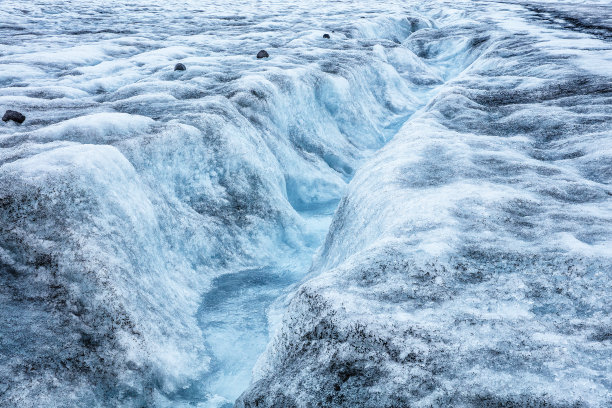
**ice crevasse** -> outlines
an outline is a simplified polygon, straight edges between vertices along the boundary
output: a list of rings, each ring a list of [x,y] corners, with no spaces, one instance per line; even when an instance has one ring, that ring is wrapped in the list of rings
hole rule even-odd
[[[254,407],[363,406],[380,407],[419,406],[604,407],[612,404],[611,236],[612,53],[605,21],[594,25],[592,10],[576,4],[574,17],[550,2],[535,8],[516,3],[335,4],[323,9],[309,4],[253,6],[251,16],[228,18],[214,2],[202,16],[197,2],[150,4],[142,0],[102,11],[96,3],[77,3],[80,15],[106,15],[93,26],[60,1],[57,25],[47,24],[48,1],[30,5],[7,2],[23,32],[39,30],[55,39],[53,45],[32,33],[32,48],[22,52],[12,40],[4,40],[0,63],[0,106],[29,112],[25,123],[0,127],[0,367],[0,401],[9,406],[223,406]],[[254,350],[243,360],[228,360],[220,343],[248,344],[223,335],[252,336],[258,330],[220,331],[224,314],[213,310],[228,294],[218,290],[243,276],[237,298],[263,282],[278,282],[279,291],[252,294],[253,307],[265,314],[259,325],[270,325],[271,340],[254,369],[250,385],[219,367],[230,361],[249,372]],[[282,319],[257,302],[280,296]],[[271,57],[255,59],[263,41]],[[186,71],[171,70],[177,60],[185,62]],[[170,24],[187,19],[204,27]],[[73,48],[69,36],[80,36],[82,44]]]

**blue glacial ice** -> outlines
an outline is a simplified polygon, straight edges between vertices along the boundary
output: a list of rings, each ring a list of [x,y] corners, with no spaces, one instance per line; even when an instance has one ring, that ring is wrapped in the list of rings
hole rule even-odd
[[[245,407],[612,407],[612,40],[612,9],[606,1],[552,2],[336,1],[123,1],[5,0],[0,6],[0,109],[24,112],[25,123],[1,122],[0,128],[0,406]],[[256,59],[260,49],[268,50],[270,58]],[[187,70],[173,70],[180,61]]]

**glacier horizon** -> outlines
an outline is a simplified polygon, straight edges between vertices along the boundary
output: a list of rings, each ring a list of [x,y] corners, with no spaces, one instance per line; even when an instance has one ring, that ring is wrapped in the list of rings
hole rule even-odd
[[[612,189],[612,50],[606,2],[564,5],[553,2],[385,2],[230,2],[60,2],[47,0],[29,4],[6,1],[0,50],[0,108],[25,112],[26,122],[0,125],[0,316],[0,406],[36,406],[301,407],[313,406],[424,407],[604,407],[612,404]],[[259,49],[268,50],[270,58],[256,59]],[[173,71],[179,61],[187,69]]]

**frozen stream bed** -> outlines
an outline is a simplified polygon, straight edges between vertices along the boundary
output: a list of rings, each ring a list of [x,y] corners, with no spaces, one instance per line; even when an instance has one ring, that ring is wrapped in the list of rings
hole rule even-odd
[[[182,391],[184,400],[203,401],[212,400],[211,405],[217,404],[233,406],[233,402],[246,387],[251,377],[251,371],[259,355],[264,351],[269,339],[270,332],[279,324],[283,313],[287,305],[287,299],[310,267],[311,253],[307,252],[281,265],[270,265],[256,269],[245,269],[237,272],[221,275],[213,280],[212,287],[205,295],[198,311],[198,321],[205,339],[205,344],[212,357],[211,370],[189,388]],[[321,226],[319,233],[322,238],[331,220],[330,208],[318,210],[316,215],[308,214],[306,219],[314,226]]]
[[[608,1],[341,1],[5,0],[0,5],[0,114],[11,109],[25,114],[25,122],[0,121],[0,407],[315,407],[610,407],[612,401],[612,9]],[[262,48],[269,57],[255,57]]]

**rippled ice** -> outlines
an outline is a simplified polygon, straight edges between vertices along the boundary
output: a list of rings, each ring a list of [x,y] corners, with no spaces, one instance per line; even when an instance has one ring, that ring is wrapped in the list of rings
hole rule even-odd
[[[591,352],[575,339],[575,368],[564,358],[546,365],[568,391],[559,400],[597,405],[610,399],[609,293],[610,253],[610,26],[607,2],[587,5],[466,3],[323,1],[9,1],[0,8],[0,110],[15,109],[27,115],[25,124],[1,123],[0,132],[0,406],[229,406],[246,389],[238,404],[268,406],[421,404],[463,404],[530,403],[498,389],[530,395],[515,365],[500,367],[496,356],[514,348],[498,346],[518,335],[515,324],[531,329],[557,312],[560,326],[583,325]],[[593,290],[595,302],[580,289],[551,295],[560,277],[541,265],[564,263],[589,276],[571,281]],[[469,359],[464,349],[451,362],[449,350],[469,338],[461,328],[470,320],[491,343],[473,350],[484,359]],[[468,314],[500,295],[509,307],[496,315],[504,329],[492,337],[487,321]],[[525,301],[508,287],[525,285],[520,276],[496,286],[486,283],[510,262],[533,279]],[[415,346],[404,333],[415,328],[450,348]],[[527,348],[548,347],[566,334],[548,328]],[[434,286],[425,277],[402,274],[415,264],[433,266]],[[524,378],[550,391],[549,375],[530,372]],[[462,297],[458,288],[469,281],[483,283]],[[531,406],[556,402],[536,393]],[[388,357],[390,344],[401,349],[402,360]],[[473,396],[451,394],[462,386],[475,390]],[[377,360],[377,370],[364,365],[363,356]],[[405,360],[417,351],[431,360]],[[267,60],[254,57],[261,48],[271,53]],[[255,363],[275,332],[276,336],[261,359]],[[177,62],[185,63],[187,71],[173,71]],[[380,342],[363,335],[377,330]],[[434,360],[449,362],[444,367],[428,365]],[[545,364],[536,351],[533,366]],[[573,305],[561,314],[556,304]],[[461,380],[467,375],[483,388]]]

